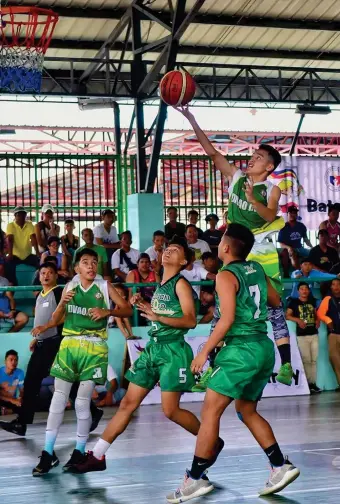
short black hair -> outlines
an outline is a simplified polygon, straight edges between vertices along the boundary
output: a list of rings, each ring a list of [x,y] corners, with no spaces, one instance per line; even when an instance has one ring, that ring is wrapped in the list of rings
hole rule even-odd
[[[11,349],[7,351],[5,355],[5,358],[6,360],[8,356],[12,355],[16,357],[17,359],[18,357],[18,352],[13,349]]]
[[[116,213],[113,210],[109,209],[104,209],[101,214],[102,216],[103,217],[107,215],[112,215],[110,214],[114,215]]]
[[[75,264],[79,263],[82,257],[86,255],[88,255],[97,259],[98,261],[98,254],[93,249],[87,248],[83,248],[83,249],[76,253],[75,262]]]
[[[84,232],[88,232],[88,231],[92,233],[92,236],[94,234],[92,229],[90,228],[84,228],[82,231],[82,236]]]
[[[47,245],[49,245],[54,242],[57,242],[59,244],[61,243],[60,238],[57,236],[49,236],[48,240],[47,241]]]
[[[318,237],[321,235],[329,236],[329,234],[327,230],[325,229],[320,229],[318,233]]]
[[[195,253],[195,249],[189,247],[190,255],[190,263],[194,258],[195,260],[196,255]]]
[[[193,224],[187,224],[185,229],[186,231],[190,228],[193,228],[198,231],[197,226]]]
[[[340,278],[335,278],[333,279],[332,279],[331,284],[332,286],[333,282],[340,282]]]
[[[195,216],[199,217],[199,212],[193,209],[189,211],[188,214],[188,219],[190,215],[197,215]]]
[[[43,269],[45,268],[49,268],[53,270],[56,274],[58,274],[58,270],[57,266],[54,262],[50,261],[44,261],[44,263],[39,266],[38,270],[39,272]]]
[[[305,258],[301,260],[300,261],[300,265],[302,265],[304,263],[309,262],[307,263],[312,263],[309,257]]]
[[[55,264],[56,266],[58,262],[58,258],[56,256],[48,255],[44,258],[44,263],[45,263],[49,262]]]
[[[151,260],[149,254],[148,254],[144,252],[145,253],[141,253],[137,261],[137,265],[141,259],[146,259],[151,262]]]
[[[70,224],[75,225],[75,223],[73,219],[71,218],[67,218],[64,223],[65,224]]]
[[[128,235],[132,241],[132,234],[130,230],[125,230],[127,231],[122,231],[124,232],[120,233],[120,238],[121,240],[124,235]]]
[[[191,250],[189,247],[185,238],[181,237],[177,235],[174,235],[169,244],[170,245],[177,245],[181,246],[184,250],[184,252],[185,258],[187,262],[186,264],[182,266],[181,270],[186,268],[186,266],[190,263],[191,259]]]
[[[153,234],[153,238],[157,237],[155,236],[160,236],[165,237],[165,235],[164,231],[160,230],[156,230]]]
[[[337,204],[330,205],[328,211],[328,215],[333,211],[338,211],[338,212],[340,211],[339,204],[335,203]]]
[[[306,282],[299,282],[298,285],[298,291],[301,287],[306,286],[310,291],[310,287],[308,283]]]
[[[244,226],[236,223],[231,223],[228,227],[224,235],[224,237],[228,238],[230,242],[231,247],[233,256],[245,261],[250,252],[253,247],[255,239],[253,234],[251,230]]]
[[[201,259],[204,263],[204,261],[210,259],[214,259],[214,257],[212,253],[213,252],[204,252],[201,257]]]
[[[273,163],[274,167],[273,172],[280,164],[282,159],[280,153],[273,147],[269,144],[260,144],[259,147],[259,149],[266,151],[270,157]]]
[[[167,208],[167,214],[172,210],[176,210],[174,211],[178,212],[177,208],[173,206],[171,206]]]

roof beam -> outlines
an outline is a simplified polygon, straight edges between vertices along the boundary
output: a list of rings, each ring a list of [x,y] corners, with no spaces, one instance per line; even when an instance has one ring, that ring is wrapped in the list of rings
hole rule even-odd
[[[198,14],[195,19],[194,23],[201,24],[205,24],[231,26],[266,27],[283,29],[300,30],[331,31],[337,32],[340,31],[340,21],[311,19],[288,19],[254,16],[221,15],[208,13],[206,14]],[[52,7],[53,11],[57,13],[61,17],[79,18],[100,19],[113,19],[120,20],[127,10],[122,8],[113,9],[107,8],[101,9],[73,7],[58,7],[57,5]],[[169,11],[159,11],[155,9],[148,9],[157,19],[166,25],[170,26],[171,22],[171,15]],[[39,7],[44,8],[51,8],[50,3],[39,2]],[[6,5],[18,5],[18,1],[10,0]],[[142,20],[150,20],[150,16],[141,13]],[[32,5],[37,3],[32,1]]]
[[[340,51],[325,52],[309,51],[283,50],[267,49],[253,48],[255,49],[217,46],[201,46],[181,45],[178,50],[178,54],[205,56],[240,57],[259,58],[289,59],[333,61],[339,61],[340,57]],[[103,47],[103,41],[76,40],[64,39],[51,39],[50,48],[58,49],[81,50],[92,50],[97,51]],[[118,40],[114,45],[114,50],[121,51],[124,49],[124,43]],[[152,47],[147,51],[150,53],[158,53],[161,51],[156,47]],[[132,45],[129,43],[126,49],[128,53],[133,51]]]

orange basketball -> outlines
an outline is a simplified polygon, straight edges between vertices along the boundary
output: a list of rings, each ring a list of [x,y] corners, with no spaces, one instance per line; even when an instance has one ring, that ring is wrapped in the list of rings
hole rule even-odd
[[[174,106],[185,105],[191,101],[195,94],[196,85],[194,80],[189,73],[182,70],[175,70],[169,72],[163,76],[159,86],[160,91],[160,95],[163,101],[169,105]]]

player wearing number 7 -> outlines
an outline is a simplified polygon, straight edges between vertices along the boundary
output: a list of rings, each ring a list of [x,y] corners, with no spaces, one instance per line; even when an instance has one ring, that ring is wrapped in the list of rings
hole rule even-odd
[[[190,346],[185,342],[184,337],[188,330],[196,326],[196,318],[194,297],[192,288],[186,279],[179,272],[186,267],[191,258],[191,253],[185,240],[175,236],[161,257],[164,271],[162,282],[155,292],[150,306],[136,296],[133,300],[141,311],[143,316],[153,323],[149,332],[150,340],[139,357],[127,372],[126,377],[130,382],[126,395],[122,401],[118,411],[107,426],[101,438],[95,446],[93,452],[88,452],[86,459],[79,464],[73,467],[73,472],[81,473],[106,470],[105,453],[117,437],[124,432],[130,421],[134,412],[152,389],[159,382],[161,390],[163,412],[169,419],[178,424],[191,433],[197,435],[200,425],[199,420],[190,411],[180,408],[180,397],[183,392],[190,391],[194,383],[194,377],[190,369],[193,358],[193,353]],[[212,460],[216,459],[224,444],[222,440],[218,438],[212,451]]]
[[[50,407],[47,423],[45,445],[39,463],[33,470],[33,476],[42,476],[59,464],[54,448],[59,429],[62,423],[65,409],[73,382],[80,382],[75,405],[77,420],[77,443],[70,459],[64,466],[64,471],[69,471],[73,464],[81,461],[85,456],[85,448],[91,425],[90,403],[95,384],[105,384],[108,362],[107,329],[107,321],[109,316],[122,317],[129,317],[132,313],[131,306],[119,294],[109,282],[96,279],[98,262],[98,255],[94,250],[85,248],[76,254],[75,267],[79,276],[78,280],[72,280],[64,289],[61,300],[49,324],[45,325],[45,330],[59,325],[64,321],[63,330],[63,339],[51,369],[50,374],[55,377],[54,392]],[[110,298],[115,304],[115,309],[110,310]]]
[[[202,350],[193,361],[191,368],[194,373],[201,372],[210,352],[224,339],[224,345],[215,360],[215,364],[209,380],[201,415],[202,422],[197,439],[195,454],[190,471],[187,470],[182,486],[166,497],[169,503],[176,504],[204,495],[213,490],[213,486],[205,476],[205,472],[213,463],[212,457],[219,434],[220,419],[225,409],[234,401],[237,415],[246,425],[268,457],[272,468],[269,480],[259,495],[266,495],[278,492],[298,477],[300,471],[283,456],[268,422],[257,413],[257,403],[273,371],[275,359],[274,345],[267,333],[267,302],[272,306],[278,306],[281,298],[272,286],[261,265],[254,261],[245,261],[254,243],[254,236],[250,230],[239,224],[230,224],[219,246],[219,257],[223,262],[223,266],[216,278],[217,306],[219,313],[219,320]]]

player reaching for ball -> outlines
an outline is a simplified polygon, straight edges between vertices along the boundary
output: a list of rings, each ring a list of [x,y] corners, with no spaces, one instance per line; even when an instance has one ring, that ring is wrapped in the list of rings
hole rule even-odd
[[[255,243],[247,260],[255,260],[262,265],[273,286],[282,297],[283,290],[281,280],[277,250],[269,239],[272,234],[278,232],[284,225],[283,218],[277,216],[278,208],[281,192],[279,188],[266,179],[278,167],[281,161],[281,156],[277,150],[268,144],[261,144],[249,160],[245,173],[228,162],[224,156],[216,150],[196,121],[194,116],[187,107],[175,108],[188,119],[201,145],[216,167],[223,175],[231,180],[229,191],[228,222],[242,224],[251,230],[255,236]],[[289,332],[285,318],[282,304],[276,308],[268,307],[268,320],[272,323],[274,337],[281,359],[282,364],[276,379],[281,383],[291,385],[293,374],[291,363],[291,358]],[[207,376],[210,376],[212,368],[210,367],[202,378],[205,384]]]

